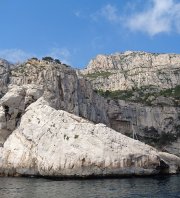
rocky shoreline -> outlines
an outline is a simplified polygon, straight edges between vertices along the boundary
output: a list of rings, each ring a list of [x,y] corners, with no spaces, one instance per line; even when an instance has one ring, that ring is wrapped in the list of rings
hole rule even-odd
[[[74,69],[53,60],[48,61],[32,59],[10,70],[9,66],[3,65],[0,78],[1,87],[0,90],[2,94],[0,101],[0,176],[35,176],[67,178],[71,177],[75,178],[102,177],[141,176],[160,174],[175,174],[180,172],[180,157],[166,152],[162,152],[144,143],[126,136],[113,129],[118,124],[111,122],[118,119],[111,120],[115,114],[120,116],[126,110],[122,110],[122,103],[118,109],[113,100],[110,101],[94,92],[89,81],[81,76]]]
[[[127,137],[101,124],[93,124],[88,121],[74,115],[61,110],[57,111],[45,104],[46,102],[41,99],[30,105],[23,116],[20,125],[8,138],[1,149],[0,164],[1,175],[12,176],[18,176],[23,175],[36,176],[77,177],[105,176],[150,175],[165,173],[173,174],[179,172],[180,162],[180,158],[177,157],[171,154],[158,152],[157,150],[136,140]]]

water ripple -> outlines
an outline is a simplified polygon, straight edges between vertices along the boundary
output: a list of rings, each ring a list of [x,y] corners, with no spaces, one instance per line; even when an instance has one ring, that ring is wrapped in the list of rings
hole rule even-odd
[[[81,198],[144,198],[180,198],[180,175],[175,175],[173,176],[166,176],[143,178],[102,179],[84,180],[64,180],[58,181],[54,180],[31,178],[0,178],[0,198]]]

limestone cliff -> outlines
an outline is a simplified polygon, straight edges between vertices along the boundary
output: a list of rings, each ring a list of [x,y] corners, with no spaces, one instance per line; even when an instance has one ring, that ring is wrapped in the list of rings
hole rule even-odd
[[[10,70],[11,64],[7,61],[3,59],[0,59],[0,99],[7,91],[7,85],[9,82],[9,78],[10,72],[9,74]]]
[[[34,60],[34,59],[26,62],[10,70],[9,82],[4,85],[9,88],[9,90],[0,101],[0,142],[3,146],[3,144],[9,134],[17,127],[19,122],[27,107],[32,103],[42,96],[48,102],[50,106],[56,109],[61,109],[90,120],[96,123],[105,123],[109,124],[108,118],[106,112],[104,108],[104,98],[99,96],[93,91],[89,82],[82,78],[79,79],[76,73],[76,71],[69,67],[60,63],[44,61]]]
[[[161,173],[178,173],[180,166],[180,158],[170,154],[159,152],[155,149],[138,141],[127,137],[109,128],[102,124],[93,124],[86,120],[74,115],[61,110],[56,110],[50,107],[47,102],[42,98],[40,98],[26,109],[25,113],[22,117],[19,127],[10,135],[0,150],[0,174],[3,176],[15,176],[26,175],[68,177],[118,176],[125,175],[149,175]]]
[[[31,59],[24,63],[10,68],[6,65],[3,65],[3,71],[0,79],[4,87],[2,97],[0,100],[0,171],[2,175],[37,175],[72,176],[77,173],[77,176],[108,175],[151,174],[163,172],[175,173],[179,171],[179,157],[165,153],[161,153],[149,146],[127,137],[103,125],[95,125],[92,123],[103,123],[117,131],[130,135],[137,134],[138,138],[146,136],[149,141],[149,136],[154,136],[159,140],[161,132],[166,128],[171,133],[174,128],[178,128],[178,113],[176,109],[160,107],[157,105],[155,109],[139,104],[127,102],[120,100],[116,101],[102,96],[95,90],[93,90],[89,81],[78,72],[68,66],[54,60],[47,61],[34,59]],[[164,150],[179,155],[178,144],[177,139],[172,141],[177,144],[170,150],[166,141]],[[153,132],[156,127],[158,131]],[[67,145],[62,141],[67,141]],[[83,154],[83,158],[79,157]]]
[[[133,52],[129,51],[124,53],[119,53],[111,55],[98,55],[95,59],[91,60],[86,69],[82,70],[81,72],[85,78],[89,81],[96,92],[106,98],[108,102],[107,107],[107,113],[110,125],[114,129],[132,137],[134,134],[134,137],[152,145],[158,148],[175,154],[180,156],[180,55],[176,54],[160,54],[140,52]]]
[[[180,85],[180,55],[176,54],[160,54],[141,52],[133,52],[129,51],[124,53],[119,53],[111,55],[98,55],[95,59],[91,60],[87,67],[83,72],[91,81],[92,79],[92,84],[94,89],[112,90],[123,90],[130,89],[134,87],[146,86],[153,85],[160,89],[167,88],[171,88],[177,86],[175,85]]]

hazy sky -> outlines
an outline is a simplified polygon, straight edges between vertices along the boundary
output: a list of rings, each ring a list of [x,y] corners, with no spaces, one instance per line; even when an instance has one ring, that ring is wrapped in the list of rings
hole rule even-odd
[[[160,52],[180,53],[180,0],[0,0],[0,57],[14,62],[21,61],[32,56],[40,58],[47,55],[56,58],[75,67],[82,67],[86,66],[90,59],[95,57],[98,54],[108,54],[130,50],[154,52]]]

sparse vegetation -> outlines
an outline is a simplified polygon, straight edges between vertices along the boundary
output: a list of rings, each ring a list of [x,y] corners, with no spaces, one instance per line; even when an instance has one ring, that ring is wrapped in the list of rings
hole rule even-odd
[[[38,58],[34,57],[33,57],[29,59],[29,61],[33,60],[38,61]]]
[[[61,61],[59,59],[55,59],[54,62],[60,64],[61,64]]]
[[[174,97],[175,99],[179,99],[180,101],[180,85],[177,85],[175,88],[167,89],[160,91],[160,95],[162,95],[166,97]]]
[[[107,98],[116,99],[114,100],[119,99],[124,100],[128,99],[133,96],[133,91],[131,90],[121,90],[113,91],[105,90],[107,91],[99,90],[95,90],[95,92],[104,97]]]
[[[179,106],[180,104],[179,99],[180,101],[180,85],[178,85],[174,88],[161,90],[161,91],[156,87],[152,85],[148,85],[150,86],[143,86],[139,88],[135,87],[131,88],[133,89],[125,90],[118,90],[114,91],[106,90],[107,91],[101,90],[95,90],[95,92],[104,97],[107,98],[115,100],[124,100],[141,103],[148,105],[152,105],[152,101],[154,101],[157,97],[161,96],[166,97],[171,97],[171,98],[173,101],[175,106]],[[165,105],[167,104],[162,104]]]
[[[161,146],[168,144],[172,144],[171,143],[177,140],[177,134],[169,133],[167,133],[163,132],[160,136],[158,143],[160,147]]]
[[[146,133],[146,128],[145,131],[144,131],[146,135],[147,136],[141,137],[143,136],[138,136],[138,140],[139,140],[146,143],[147,144],[148,144],[152,146],[159,147],[157,148],[163,149],[163,148],[165,145],[169,145],[176,141],[177,141],[178,137],[180,137],[180,134],[177,130],[177,133],[172,133],[168,132],[168,133],[163,132],[160,134],[159,135],[157,130],[154,131],[150,130],[149,129],[149,133]]]
[[[43,57],[42,60],[50,62],[53,62],[55,60],[51,57],[47,56],[48,57]]]

